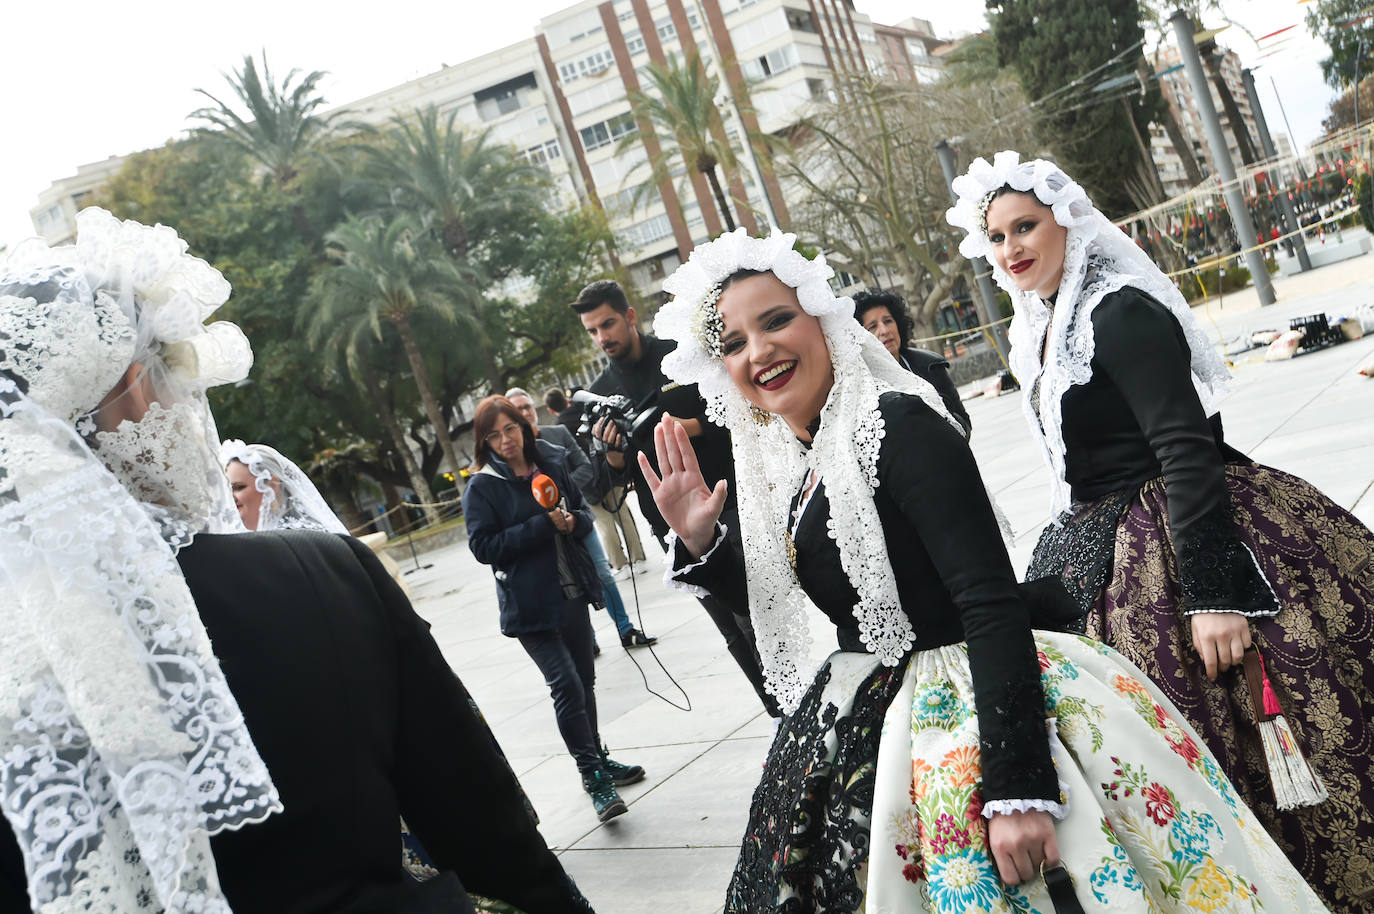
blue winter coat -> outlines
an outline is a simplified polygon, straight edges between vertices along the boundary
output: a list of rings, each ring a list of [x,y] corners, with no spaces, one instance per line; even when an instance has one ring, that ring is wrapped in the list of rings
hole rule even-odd
[[[555,538],[558,534],[545,509],[535,501],[529,480],[516,478],[507,463],[494,458],[469,480],[462,499],[470,549],[480,563],[491,565],[496,579],[500,611],[500,630],[507,636],[558,629],[565,597],[559,579]],[[567,472],[562,447],[536,439],[540,470],[553,479],[575,519],[574,533],[564,540],[573,558],[580,559],[586,554],[580,540],[593,530],[593,517]],[[571,563],[583,585],[583,593],[599,597],[602,585],[589,558]]]

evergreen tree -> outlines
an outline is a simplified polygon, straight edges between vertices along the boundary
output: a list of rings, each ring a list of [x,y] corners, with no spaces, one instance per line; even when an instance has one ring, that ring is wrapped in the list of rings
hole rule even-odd
[[[1351,87],[1356,80],[1374,73],[1374,11],[1367,0],[1318,0],[1314,8],[1310,8],[1305,17],[1306,23],[1312,34],[1325,42],[1331,50],[1331,55],[1321,61],[1323,76],[1333,88],[1343,89]]]
[[[1034,107],[1062,167],[1087,189],[1102,211],[1119,215],[1156,201],[1159,184],[1148,149],[1148,125],[1154,120],[1161,102],[1157,85],[1148,81],[1143,92],[1135,68],[1144,37],[1138,0],[987,0],[1000,65],[1013,67]]]

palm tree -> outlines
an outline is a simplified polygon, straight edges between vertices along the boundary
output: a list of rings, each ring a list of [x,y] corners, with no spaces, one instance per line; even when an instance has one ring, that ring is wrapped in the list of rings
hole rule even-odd
[[[402,344],[425,412],[447,462],[455,473],[462,467],[454,449],[452,437],[432,386],[413,319],[424,312],[450,323],[471,322],[471,315],[457,303],[480,285],[476,271],[427,245],[425,234],[414,219],[403,214],[387,221],[378,216],[350,217],[326,236],[326,252],[336,264],[321,271],[315,279],[305,321],[313,343],[332,333],[331,326],[337,323],[368,328],[375,340],[383,339],[384,325],[389,325]]]
[[[227,103],[204,89],[194,90],[214,103],[214,107],[203,107],[191,113],[190,118],[205,121],[219,129],[202,128],[203,133],[230,143],[265,168],[278,190],[289,191],[306,160],[320,153],[323,142],[330,134],[336,116],[317,113],[326,100],[315,91],[325,72],[313,71],[298,79],[301,71],[293,68],[278,86],[271,73],[264,50],[262,54],[261,75],[251,55],[245,55],[242,69],[224,77],[246,111],[245,117]],[[297,188],[291,213],[298,232],[307,245],[314,246],[317,238]]]
[[[214,103],[214,107],[203,107],[191,113],[191,118],[209,122],[218,130],[213,132],[237,147],[266,168],[278,188],[284,189],[295,179],[303,162],[315,153],[321,141],[328,136],[334,116],[317,113],[326,100],[316,90],[320,80],[326,75],[324,71],[313,71],[298,79],[300,69],[292,69],[278,86],[272,76],[264,50],[262,54],[261,75],[251,55],[245,55],[242,68],[224,78],[246,110],[246,118],[228,104],[204,89],[194,90]]]
[[[435,497],[412,450],[393,406],[391,394],[381,383],[376,366],[379,345],[367,308],[344,315],[332,312],[326,321],[319,312],[302,309],[300,322],[307,331],[307,338],[312,347],[323,352],[330,361],[340,360],[348,367],[344,373],[368,397],[386,429],[401,460],[412,489],[424,505],[435,504]],[[428,526],[439,522],[439,513],[432,507],[422,508]]]
[[[636,119],[642,124],[648,123],[656,132],[673,137],[675,144],[664,144],[650,160],[651,178],[637,187],[632,199],[635,205],[671,174],[673,160],[680,153],[692,169],[704,174],[728,232],[737,226],[716,169],[719,164],[728,174],[741,168],[739,157],[727,138],[716,103],[721,84],[717,75],[708,73],[698,53],[693,51],[682,65],[674,55],[665,64],[651,64],[644,70],[652,90],[632,89],[627,93]],[[749,142],[769,150],[781,142],[771,135],[750,133]],[[639,135],[631,134],[621,139],[617,147],[618,154],[641,142]],[[746,105],[744,92],[736,91],[737,104]]]
[[[456,110],[441,118],[436,106],[415,110],[410,117],[395,117],[380,141],[365,146],[371,177],[385,189],[393,205],[421,215],[436,228],[445,250],[458,265],[466,264],[491,230],[520,211],[535,213],[543,209],[550,191],[545,171],[514,156],[508,148],[491,143],[489,131],[470,138],[457,123]],[[467,303],[473,310],[477,346],[486,379],[493,389],[502,388],[502,379],[480,296],[470,296]]]

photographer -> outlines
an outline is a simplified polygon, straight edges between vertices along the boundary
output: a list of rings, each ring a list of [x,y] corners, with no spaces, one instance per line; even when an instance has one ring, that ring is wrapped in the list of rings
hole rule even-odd
[[[733,464],[728,431],[707,421],[704,404],[695,387],[671,384],[660,368],[664,357],[676,348],[676,343],[638,332],[635,313],[618,282],[603,280],[586,285],[571,306],[595,344],[607,355],[611,362],[588,389],[601,397],[622,396],[629,400],[636,418],[661,412],[677,417],[689,434],[704,478],[710,486],[725,478],[730,492],[721,518],[733,540],[738,540],[738,521],[735,515]],[[635,454],[642,450],[653,464],[654,450],[639,439],[630,441],[602,405],[591,431],[602,446],[593,448],[592,461],[600,475],[614,485],[629,485],[636,491],[641,509],[661,546],[668,529],[639,473]],[[771,717],[781,716],[775,700],[764,690],[763,677],[747,617],[740,616],[711,596],[698,599],[724,637],[728,649],[755,690]],[[651,434],[657,415],[637,425]]]

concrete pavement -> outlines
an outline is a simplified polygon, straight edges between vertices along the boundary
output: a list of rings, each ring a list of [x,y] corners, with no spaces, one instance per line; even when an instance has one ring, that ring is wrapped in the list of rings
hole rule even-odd
[[[542,818],[541,830],[601,914],[710,914],[720,911],[772,726],[714,627],[693,599],[664,590],[659,568],[620,586],[637,626],[662,639],[653,650],[623,651],[605,613],[592,614],[603,653],[597,662],[597,692],[602,734],[617,759],[645,766],[648,779],[621,791],[631,808],[627,815],[599,825],[558,735],[548,694],[539,673],[516,641],[499,635],[494,585],[489,569],[474,562],[465,544],[423,555],[434,567],[408,575],[418,611],[429,620],[446,656],[477,700]],[[1372,337],[1280,363],[1256,362],[1257,353],[1237,357],[1234,388],[1222,407],[1229,442],[1255,459],[1306,478],[1370,525],[1374,522],[1374,381],[1354,375],[1353,366],[1374,352]],[[967,402],[974,425],[972,444],[987,482],[1018,532],[1012,558],[1022,571],[1047,515],[1047,474],[1023,424],[1019,394]],[[1345,313],[1374,300],[1374,254],[1302,275],[1275,278],[1280,304],[1261,309],[1242,292],[1210,305],[1211,318],[1224,339],[1266,327],[1286,328],[1288,317],[1318,312]],[[813,656],[823,658],[834,638],[818,615],[813,622]],[[681,710],[648,693],[649,687],[685,708]]]

